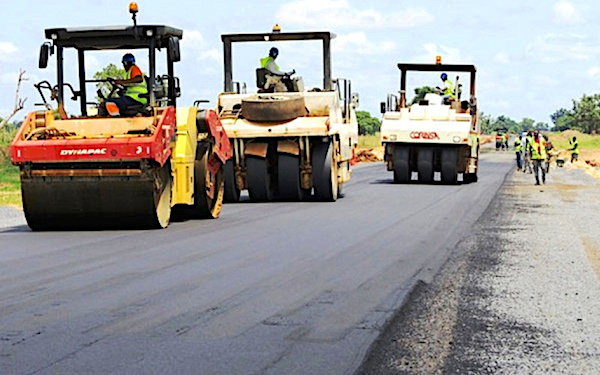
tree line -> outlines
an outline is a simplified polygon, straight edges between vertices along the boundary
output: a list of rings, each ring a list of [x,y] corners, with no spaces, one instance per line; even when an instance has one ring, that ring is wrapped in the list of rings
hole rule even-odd
[[[591,134],[597,134],[600,129],[600,94],[586,95],[584,94],[581,99],[573,99],[571,109],[562,108],[553,113],[550,117],[554,125],[554,130],[559,131],[570,129],[578,130],[584,133]]]

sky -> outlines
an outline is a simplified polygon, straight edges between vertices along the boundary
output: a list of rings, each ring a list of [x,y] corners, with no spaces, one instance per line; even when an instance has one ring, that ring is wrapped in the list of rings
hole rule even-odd
[[[223,51],[220,34],[267,32],[277,23],[284,31],[331,31],[337,35],[332,44],[332,76],[352,80],[352,90],[360,94],[360,108],[379,118],[379,103],[399,89],[399,73],[396,63],[435,63],[435,55],[441,55],[443,63],[475,64],[478,70],[477,96],[480,110],[495,117],[506,115],[518,121],[526,117],[551,124],[550,115],[560,108],[571,108],[573,99],[598,92],[600,77],[600,40],[595,23],[600,12],[600,2],[587,0],[525,2],[521,0],[486,1],[476,0],[423,0],[419,1],[389,0],[357,1],[353,0],[205,1],[173,1],[139,0],[138,24],[166,24],[183,30],[182,61],[174,68],[181,81],[182,96],[178,105],[191,105],[195,99],[210,99],[208,106],[214,106],[218,95],[223,89]],[[14,106],[14,92],[19,69],[24,69],[29,80],[23,83],[21,96],[27,99],[26,108],[13,119],[21,119],[41,101],[32,83],[45,79],[56,84],[54,59],[46,70],[37,69],[39,47],[44,41],[44,29],[55,27],[86,27],[131,24],[127,0],[62,0],[58,1],[0,0],[3,22],[0,32],[0,117],[6,116]],[[320,86],[322,78],[320,45],[316,42],[281,42],[276,45],[281,51],[277,61],[282,70],[295,70],[304,80],[307,87]],[[255,92],[255,70],[273,43],[241,43],[234,46],[234,81],[246,82],[249,91]],[[86,73],[88,78],[111,62],[119,65],[122,52],[95,53],[86,59]],[[425,85],[436,86],[441,84],[438,74],[432,73],[409,76],[408,89]],[[66,54],[66,80],[77,84],[75,53]],[[138,50],[137,60],[143,71],[147,72],[146,56]],[[76,112],[77,104],[67,101],[67,111]]]

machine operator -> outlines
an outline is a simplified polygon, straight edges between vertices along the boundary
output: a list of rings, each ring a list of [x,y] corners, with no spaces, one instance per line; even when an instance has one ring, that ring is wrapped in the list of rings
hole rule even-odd
[[[272,46],[267,57],[261,59],[261,67],[267,70],[265,89],[270,90],[271,88],[275,92],[290,92],[295,91],[293,83],[290,77],[295,73],[295,69],[290,72],[283,72],[279,70],[279,66],[275,62],[279,52],[277,48],[273,47]]]
[[[108,112],[106,108],[106,103],[113,103],[117,105],[120,114],[133,110],[141,112],[148,103],[147,98],[148,93],[147,84],[141,69],[135,64],[135,58],[133,54],[127,53],[122,57],[122,62],[126,75],[125,79],[120,79],[114,80],[114,84],[125,86],[125,93],[120,97],[107,99],[100,108],[100,116],[107,116]]]

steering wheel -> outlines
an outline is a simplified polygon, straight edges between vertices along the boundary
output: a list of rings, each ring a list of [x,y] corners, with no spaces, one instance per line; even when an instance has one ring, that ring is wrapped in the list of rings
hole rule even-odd
[[[284,78],[291,79],[291,76],[296,73],[295,69],[290,72],[285,74],[284,77]]]
[[[107,97],[108,98],[112,97],[112,96],[115,92],[125,90],[125,86],[121,84],[117,84],[115,79],[111,78],[108,78],[104,81],[111,85],[111,89],[110,92]],[[122,96],[122,93],[119,93],[120,96]]]

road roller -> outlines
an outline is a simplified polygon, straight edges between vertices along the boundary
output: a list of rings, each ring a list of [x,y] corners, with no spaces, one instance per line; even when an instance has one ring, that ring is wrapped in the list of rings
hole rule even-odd
[[[336,201],[340,194],[343,184],[351,179],[351,170],[358,141],[358,126],[355,109],[358,105],[358,94],[352,92],[351,80],[345,79],[332,79],[330,42],[336,35],[327,31],[285,32],[276,24],[272,31],[264,33],[226,34],[221,36],[224,48],[224,91],[218,97],[217,112],[232,144],[233,157],[227,161],[225,169],[225,202],[239,202],[241,191],[247,190],[251,201],[271,201],[275,200],[298,201],[308,199],[323,201]],[[286,77],[287,84],[280,89],[269,84],[270,77],[266,69],[261,67],[260,58],[275,44],[289,41],[309,41],[319,43],[322,51],[322,81],[306,88],[302,77]],[[268,45],[255,59],[256,91],[248,92],[246,83],[234,80],[232,56],[234,44],[261,42]]]
[[[470,183],[478,181],[480,138],[480,126],[476,94],[476,69],[475,65],[457,64],[442,64],[439,56],[434,64],[401,63],[397,65],[400,72],[400,88],[399,95],[389,94],[386,102],[381,102],[381,112],[383,116],[381,127],[381,141],[385,149],[384,158],[387,170],[393,172],[393,182],[398,183],[411,183],[416,182],[426,184],[435,183],[452,184],[462,183]],[[442,75],[436,76],[454,81],[454,90],[451,94],[443,93],[441,89],[413,99],[411,103],[406,102],[407,72],[425,72]],[[469,77],[468,84],[470,88],[470,96],[463,100],[460,76],[450,77],[454,73],[466,73]]]
[[[179,43],[183,36],[182,30],[164,25],[136,25],[137,6],[131,8],[135,25],[98,28],[54,28],[44,30],[47,41],[40,48],[39,68],[46,68],[51,55],[56,55],[57,84],[44,81],[34,84],[41,96],[43,109],[28,114],[10,146],[12,163],[19,166],[24,213],[28,224],[33,230],[43,230],[115,228],[166,228],[172,217],[184,220],[192,218],[217,218],[221,210],[224,193],[224,165],[231,153],[229,141],[215,111],[198,109],[200,100],[188,107],[177,107],[177,99],[181,92],[178,78],[174,74],[174,64],[180,61]],[[147,87],[139,96],[147,99],[140,102],[122,101],[118,107],[109,99],[128,92],[121,81],[92,79],[86,75],[85,65],[88,54],[116,50],[125,53],[135,53],[139,59],[148,57],[147,66],[144,61],[139,65],[147,68],[143,81]],[[109,94],[90,95],[88,88],[103,82],[111,88]],[[76,114],[68,113],[67,98],[75,102]],[[161,66],[166,72],[157,72],[157,61],[160,57],[166,60]],[[67,83],[66,76],[78,77],[78,84]],[[67,61],[66,56],[75,56],[77,61]],[[66,72],[65,66],[79,68]]]

